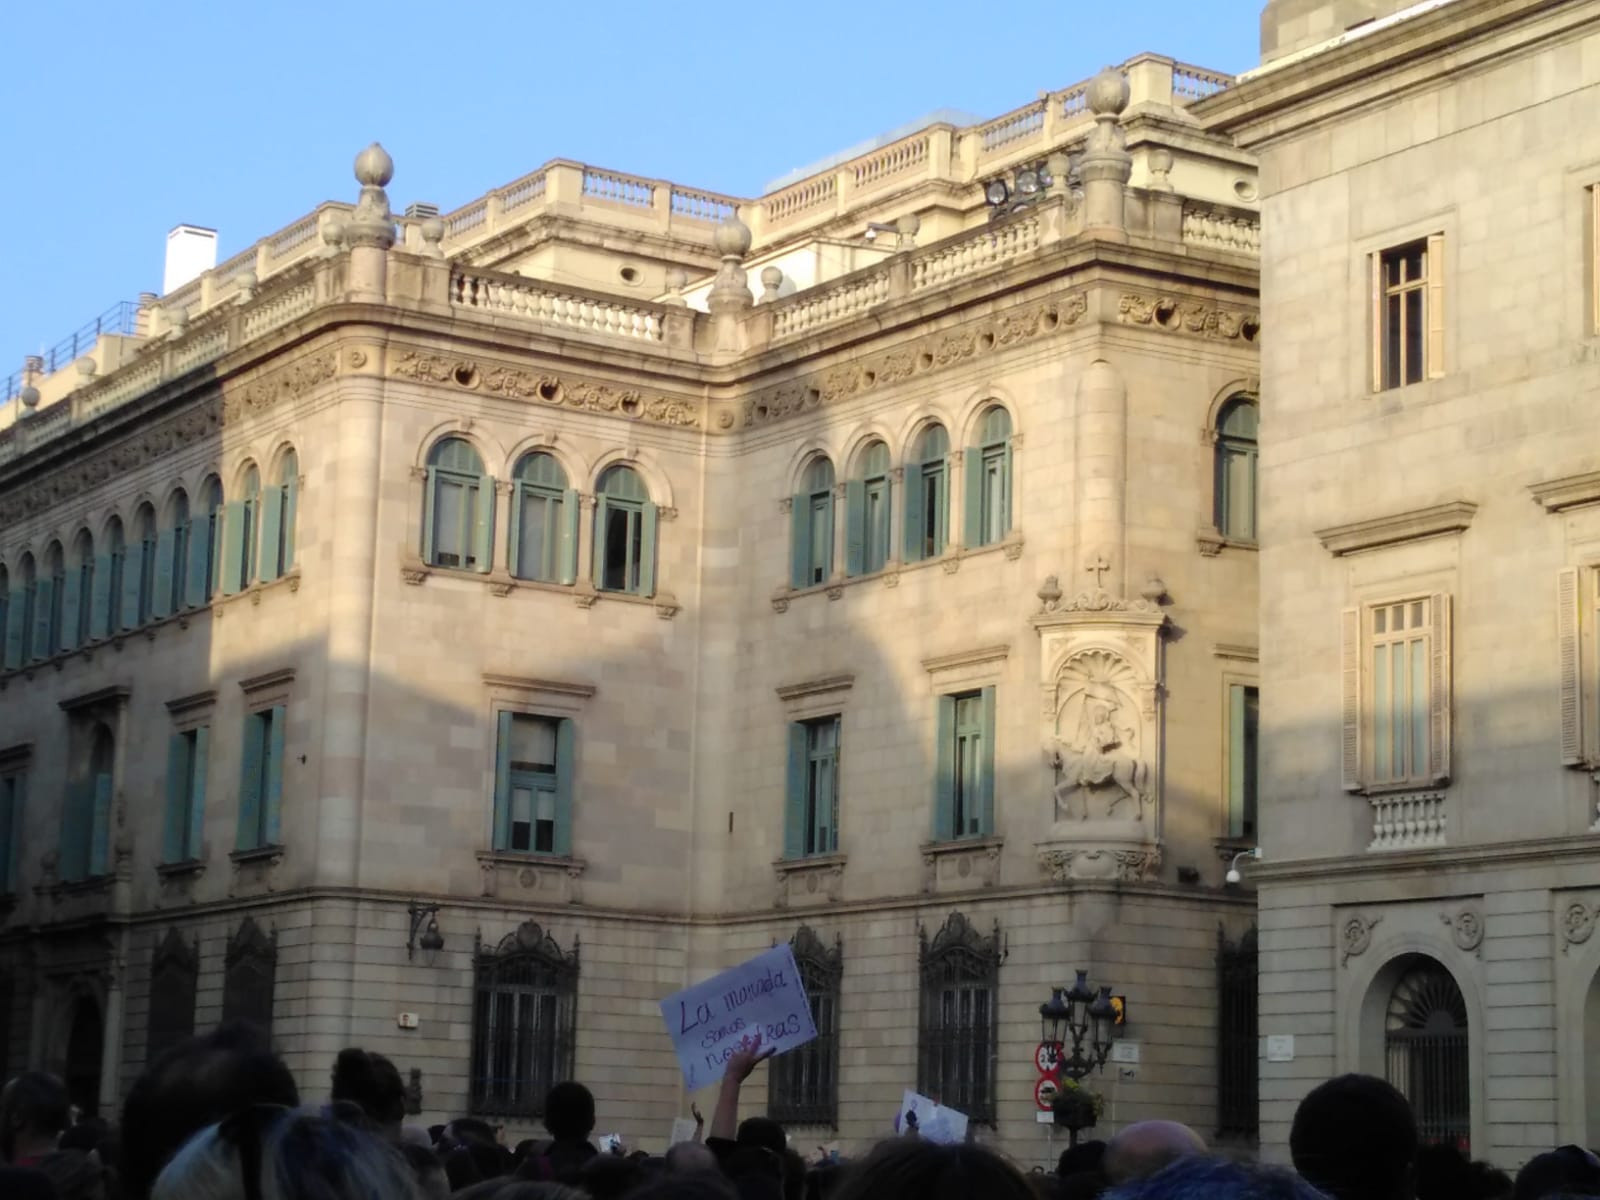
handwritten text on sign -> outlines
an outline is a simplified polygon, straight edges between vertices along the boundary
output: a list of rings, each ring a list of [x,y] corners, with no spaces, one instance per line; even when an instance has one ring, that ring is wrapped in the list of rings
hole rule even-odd
[[[787,943],[662,1001],[660,1008],[690,1090],[716,1083],[723,1076],[728,1059],[742,1046],[760,1037],[761,1046],[783,1053],[815,1039],[817,1032],[791,948]]]

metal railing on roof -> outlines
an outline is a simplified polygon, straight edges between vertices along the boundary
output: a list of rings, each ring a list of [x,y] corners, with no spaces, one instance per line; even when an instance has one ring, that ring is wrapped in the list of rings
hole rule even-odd
[[[97,339],[104,335],[133,335],[136,331],[139,307],[136,302],[120,301],[54,345],[41,351],[38,357],[42,364],[33,371],[36,376],[48,375],[93,349]],[[5,383],[4,399],[9,400],[17,396],[26,381],[27,369],[23,368],[9,375]]]

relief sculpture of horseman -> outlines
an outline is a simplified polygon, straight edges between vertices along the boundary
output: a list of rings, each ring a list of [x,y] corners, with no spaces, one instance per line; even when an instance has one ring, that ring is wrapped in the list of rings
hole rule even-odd
[[[1147,795],[1149,769],[1139,756],[1137,719],[1128,710],[1128,701],[1115,687],[1092,682],[1081,690],[1074,732],[1070,742],[1058,732],[1047,741],[1044,755],[1056,774],[1054,793],[1057,822],[1089,819],[1091,798],[1102,794],[1106,800],[1104,816],[1140,820]],[[1129,811],[1118,812],[1123,803],[1129,804]]]

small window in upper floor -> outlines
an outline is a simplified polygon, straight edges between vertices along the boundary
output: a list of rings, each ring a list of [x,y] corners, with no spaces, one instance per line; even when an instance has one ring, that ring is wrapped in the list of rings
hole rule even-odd
[[[991,545],[1002,541],[1011,528],[1012,491],[1012,429],[1010,413],[996,404],[985,411],[979,423],[977,444],[967,450],[964,503],[965,513],[965,542],[970,547]]]
[[[949,437],[943,426],[935,424],[925,428],[916,441],[913,455],[905,470],[906,506],[905,552],[907,561],[918,561],[938,557],[944,553],[948,541],[949,497]]]
[[[995,769],[995,686],[938,697],[937,752],[934,840],[941,841],[992,834]]]
[[[1248,542],[1257,541],[1258,405],[1246,396],[1228,401],[1219,415],[1214,452],[1214,520],[1217,530],[1227,539]]]
[[[240,498],[225,507],[220,570],[220,587],[224,594],[235,594],[250,585],[257,576],[262,512],[262,495],[260,471],[253,462],[246,466],[240,482]]]
[[[286,734],[286,705],[278,704],[248,713],[244,725],[236,841],[235,849],[242,852],[280,845],[280,818]]]
[[[1243,684],[1230,684],[1228,688],[1228,786],[1227,837],[1252,841],[1256,836],[1259,704],[1259,687]]]
[[[1447,782],[1450,771],[1450,596],[1436,593],[1348,609],[1344,615],[1344,777],[1347,790],[1392,789],[1435,786]]]
[[[846,575],[853,576],[875,573],[884,569],[890,557],[892,484],[889,451],[883,441],[874,441],[861,453],[859,478],[846,484]]]
[[[548,452],[536,451],[523,455],[513,471],[514,487],[511,504],[510,571],[516,578],[570,584],[576,580],[579,505],[577,493],[569,488],[567,477],[559,462]]]
[[[833,853],[838,851],[840,716],[834,715],[790,724],[785,817],[784,858],[794,858]]]
[[[1443,237],[1436,235],[1372,255],[1373,329],[1373,390],[1392,390],[1444,374],[1444,270]]]
[[[63,804],[59,856],[59,872],[61,880],[69,883],[104,877],[109,871],[110,832],[114,789],[115,743],[111,730],[103,721],[86,722],[68,732],[72,744],[88,751],[70,771]]]
[[[599,481],[596,515],[594,546],[595,583],[599,589],[645,596],[654,595],[656,544],[658,511],[638,473],[627,465],[616,465],[607,469]]]
[[[20,767],[0,767],[0,896],[17,892],[20,879],[21,847],[27,777],[25,769]]]
[[[834,470],[827,457],[817,456],[806,468],[801,491],[793,498],[791,550],[791,585],[796,588],[812,587],[828,581],[832,574],[834,515]]]
[[[169,497],[158,536],[153,601],[153,615],[158,618],[169,616],[182,610],[187,576],[188,549],[191,530],[188,497],[183,488],[177,488]]]
[[[34,625],[37,583],[34,559],[30,553],[24,552],[20,558],[7,605],[3,662],[6,669],[17,669],[30,659]]]
[[[190,519],[185,600],[188,607],[199,607],[209,603],[221,583],[222,545],[226,513],[223,489],[219,479],[212,475],[200,488],[198,511]]]
[[[264,582],[276,579],[287,573],[294,564],[299,482],[299,466],[296,452],[292,448],[284,451],[279,463],[277,483],[264,489],[260,501],[260,523],[259,578]]]
[[[482,459],[466,439],[451,437],[440,440],[429,452],[426,476],[423,533],[423,556],[429,564],[442,567],[487,572],[491,566],[495,494],[494,481],[484,473]]]
[[[63,649],[86,645],[97,633],[93,620],[97,601],[104,612],[105,597],[96,593],[97,567],[93,535],[83,528],[74,539],[72,562],[70,566],[65,591],[62,642]],[[109,582],[109,563],[98,574],[101,585]]]
[[[192,862],[200,859],[203,831],[207,768],[209,753],[209,727],[200,726],[171,733],[169,738],[162,861],[165,865]]]
[[[91,637],[100,638],[108,637],[122,627],[122,615],[125,610],[136,620],[138,576],[137,569],[129,571],[126,540],[122,520],[114,515],[107,523],[104,533],[105,548],[96,563],[90,622]]]
[[[497,719],[494,808],[494,850],[564,855],[571,854],[573,790],[575,772],[576,726],[571,719],[502,711]]]
[[[38,582],[38,598],[35,614],[33,657],[37,659],[47,659],[63,649],[65,602],[67,574],[64,552],[59,542],[53,542],[46,550],[43,575]]]

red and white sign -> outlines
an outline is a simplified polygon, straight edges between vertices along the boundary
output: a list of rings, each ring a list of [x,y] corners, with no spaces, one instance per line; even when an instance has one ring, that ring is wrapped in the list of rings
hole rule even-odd
[[[1062,1047],[1060,1043],[1042,1042],[1036,1047],[1035,1058],[1035,1064],[1039,1073],[1044,1076],[1055,1076],[1059,1071],[1062,1059]]]
[[[1038,1109],[1042,1112],[1048,1112],[1052,1111],[1054,1101],[1059,1093],[1059,1088],[1055,1078],[1046,1077],[1039,1080],[1035,1087],[1034,1098]]]

